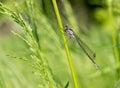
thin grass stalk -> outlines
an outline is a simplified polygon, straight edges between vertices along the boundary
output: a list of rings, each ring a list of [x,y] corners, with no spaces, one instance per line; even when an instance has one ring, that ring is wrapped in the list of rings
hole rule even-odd
[[[43,65],[42,72],[43,70],[44,74],[43,76],[45,76],[44,79],[48,82],[49,88],[53,88],[53,85],[48,74],[47,70],[42,57],[41,55],[41,51],[39,47],[39,46],[38,42],[39,44],[38,40],[37,42],[32,31],[33,30],[30,26],[28,23],[27,25],[27,23],[22,17],[19,13],[19,15],[14,12],[10,10],[1,3],[0,4],[0,13],[7,14],[12,17],[12,19],[22,27],[25,33],[23,33],[27,36],[25,38],[21,36],[21,35],[14,32],[13,33],[18,36],[18,37],[22,39],[29,45],[30,49],[30,51],[34,54],[31,56],[35,56],[37,61],[38,60],[41,62],[39,64]]]
[[[63,27],[62,22],[59,11],[57,5],[56,0],[52,0],[53,5],[54,9],[57,19],[60,29],[61,33],[63,39],[66,52],[67,57],[69,64],[72,76],[74,83],[74,87],[76,88],[80,88],[80,86],[79,86],[77,78],[75,72],[72,62],[70,54],[68,47],[68,45],[66,41],[66,36],[65,38]]]
[[[119,43],[118,32],[116,28],[116,26],[114,20],[112,10],[112,3],[113,1],[112,0],[108,0],[108,8],[109,16],[109,20],[111,27],[110,25],[112,32],[112,41],[114,45],[118,45]],[[119,67],[116,69],[117,74],[117,78],[119,81],[120,77],[120,54],[119,47],[114,47],[113,50],[116,61],[116,65],[118,65],[115,67]]]

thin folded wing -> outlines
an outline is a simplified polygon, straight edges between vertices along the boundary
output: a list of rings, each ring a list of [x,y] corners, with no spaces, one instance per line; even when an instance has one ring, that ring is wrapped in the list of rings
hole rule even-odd
[[[79,45],[87,56],[90,58],[93,63],[95,63],[94,60],[96,58],[96,54],[83,42],[76,34],[75,36],[76,40]]]
[[[76,40],[79,45],[84,52],[89,58],[93,63],[96,69],[98,70],[99,68],[97,64],[95,63],[94,59],[96,58],[96,54],[83,42],[79,37],[75,35]]]

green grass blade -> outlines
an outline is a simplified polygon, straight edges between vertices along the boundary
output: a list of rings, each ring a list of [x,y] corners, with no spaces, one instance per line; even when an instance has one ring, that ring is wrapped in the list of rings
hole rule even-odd
[[[69,81],[68,81],[64,88],[68,88],[69,84]]]
[[[64,43],[67,56],[67,57],[69,64],[72,76],[74,83],[75,88],[80,88],[78,82],[74,69],[71,58],[70,54],[66,40],[63,29],[62,20],[61,19],[57,5],[56,0],[52,0],[53,5],[57,19],[60,29]]]

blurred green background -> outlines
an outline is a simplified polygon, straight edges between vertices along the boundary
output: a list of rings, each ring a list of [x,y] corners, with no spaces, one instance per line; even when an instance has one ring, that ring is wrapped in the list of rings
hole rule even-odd
[[[12,33],[11,31],[14,31],[24,37],[28,36],[24,32],[22,27],[17,23],[8,15],[0,13],[0,88],[64,88],[67,82],[69,82],[68,88],[74,88],[74,86],[66,54],[63,41],[60,32],[51,0],[0,0],[1,3],[10,10],[17,13],[21,15],[25,22],[32,28],[37,30],[37,32],[39,40],[41,56],[43,58],[46,68],[45,68],[48,72],[48,78],[52,79],[51,84],[55,85],[52,87],[46,86],[47,82],[41,79],[41,75],[39,70],[40,66],[37,66],[36,59],[31,55],[35,54],[29,50],[32,49],[20,38]],[[99,70],[96,70],[93,64],[84,53],[73,39],[67,39],[73,63],[74,68],[81,88],[120,88],[120,45],[119,41],[120,41],[119,37],[120,23],[120,0],[57,0],[57,2],[62,20],[64,26],[67,25],[72,28],[81,39],[96,53],[96,57],[95,61],[99,66]],[[2,12],[1,6],[0,8],[0,12]],[[28,40],[29,42],[29,37]]]

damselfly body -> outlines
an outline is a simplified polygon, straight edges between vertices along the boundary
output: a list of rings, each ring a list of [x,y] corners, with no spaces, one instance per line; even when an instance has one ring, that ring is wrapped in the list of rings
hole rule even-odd
[[[95,66],[96,69],[98,69],[98,66],[94,60],[96,58],[96,54],[82,41],[75,33],[72,29],[67,26],[65,26],[64,28],[65,34],[66,32],[69,36],[70,34],[70,38],[71,37],[76,40],[76,41],[81,48],[88,57],[92,62]]]

